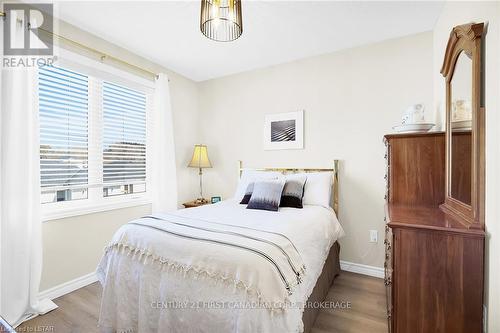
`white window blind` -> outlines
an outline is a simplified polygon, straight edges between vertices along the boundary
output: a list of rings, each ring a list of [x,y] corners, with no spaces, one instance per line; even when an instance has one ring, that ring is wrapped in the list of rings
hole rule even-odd
[[[103,190],[104,196],[109,196],[121,194],[144,192],[146,181],[146,120],[147,100],[145,94],[113,83],[104,82],[102,86],[103,92],[103,178],[104,186]]]
[[[42,203],[50,202],[83,199],[87,198],[88,192],[88,96],[88,77],[78,73],[61,68],[48,66],[40,69],[38,86],[39,98],[40,130],[40,163],[41,171]]]
[[[67,211],[85,206],[103,206],[130,200],[147,198],[146,186],[147,180],[147,141],[148,117],[152,96],[151,88],[85,67],[72,64],[69,68],[47,66],[39,69],[38,91],[39,95],[40,131],[40,155],[42,203],[47,203],[45,211],[55,212],[59,209]]]

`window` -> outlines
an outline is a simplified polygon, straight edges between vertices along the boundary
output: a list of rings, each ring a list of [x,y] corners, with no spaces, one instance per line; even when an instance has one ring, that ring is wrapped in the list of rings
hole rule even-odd
[[[104,184],[103,193],[105,197],[109,196],[141,192],[146,191],[146,96],[136,91],[104,81],[103,90],[103,110],[104,120],[103,143],[103,170]]]
[[[81,199],[87,198],[88,192],[88,78],[83,75],[60,68],[50,67],[43,67],[39,73],[39,102],[40,124],[40,159],[42,198],[42,203]]]
[[[113,82],[109,79],[103,80],[97,75],[79,73],[65,68],[47,66],[40,69],[38,82],[40,125],[40,159],[42,204],[55,210],[62,208],[70,209],[82,206],[101,205],[145,197],[147,193],[147,115],[152,94],[146,89],[134,89],[138,86]]]

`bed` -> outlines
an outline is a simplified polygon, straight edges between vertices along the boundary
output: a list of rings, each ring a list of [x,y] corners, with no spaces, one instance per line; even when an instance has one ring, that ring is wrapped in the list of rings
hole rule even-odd
[[[318,302],[323,301],[335,277],[340,272],[338,239],[345,234],[336,217],[338,209],[338,161],[333,169],[251,169],[256,172],[309,173],[329,172],[332,176],[330,207],[305,204],[302,209],[282,208],[277,212],[248,209],[235,198],[211,205],[152,215],[130,222],[119,229],[108,246],[97,270],[99,280],[103,287],[99,324],[101,332],[308,332],[314,323],[318,309]],[[240,178],[248,169],[243,169],[240,164]]]

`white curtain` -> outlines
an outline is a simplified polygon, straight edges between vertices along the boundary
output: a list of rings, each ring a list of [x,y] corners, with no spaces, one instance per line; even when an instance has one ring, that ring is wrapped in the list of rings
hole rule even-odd
[[[1,221],[2,221],[1,215],[2,209],[2,201],[0,196],[0,317],[3,313],[2,308],[2,248],[1,243],[2,239],[2,225]],[[2,171],[1,154],[2,150],[1,145],[2,147],[2,131],[1,127],[2,121],[2,80],[2,73],[3,71],[0,67],[0,192],[2,187],[2,176],[1,178]],[[3,47],[4,42],[3,37],[4,32],[3,29],[3,24],[0,24],[0,59],[3,65],[3,56],[4,52]]]
[[[152,205],[152,212],[159,212],[173,210],[177,208],[177,188],[176,165],[173,126],[173,121],[170,97],[168,77],[164,74],[159,74],[155,84],[154,101],[154,108],[152,114],[151,124],[152,130],[150,145],[152,151],[151,158],[151,167]]]
[[[19,68],[2,70],[0,104],[0,200],[1,204],[0,217],[0,260],[1,264],[0,295],[0,314],[14,327],[32,316],[45,313],[57,307],[51,300],[38,300],[39,285],[41,276],[42,253],[40,187],[39,144],[39,128],[37,103],[36,71]]]

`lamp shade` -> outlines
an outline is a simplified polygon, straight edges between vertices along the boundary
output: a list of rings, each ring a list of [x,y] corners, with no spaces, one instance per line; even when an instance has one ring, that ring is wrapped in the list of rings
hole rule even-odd
[[[199,168],[211,168],[212,166],[208,156],[207,145],[203,145],[199,144],[201,145],[196,145],[195,144],[193,153],[192,158],[188,166],[188,167]]]
[[[201,0],[200,31],[208,38],[216,41],[227,42],[238,39],[242,34],[242,23],[241,0]]]

